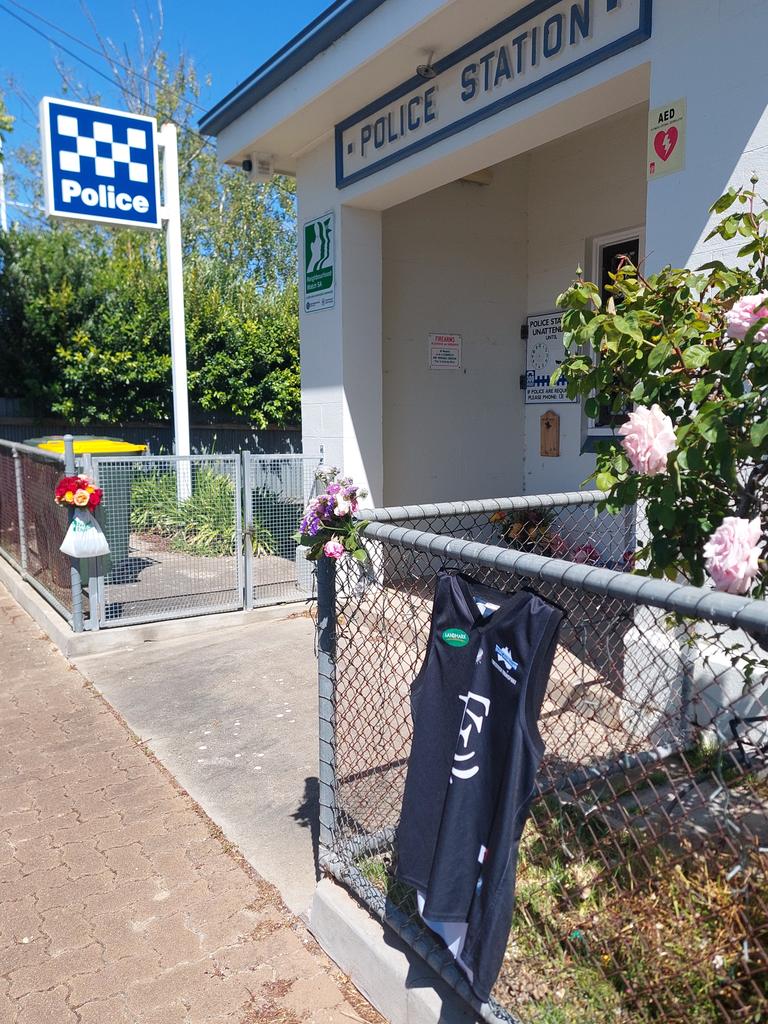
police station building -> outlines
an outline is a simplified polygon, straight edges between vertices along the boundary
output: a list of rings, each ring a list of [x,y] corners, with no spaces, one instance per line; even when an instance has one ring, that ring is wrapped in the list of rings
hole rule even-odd
[[[768,191],[768,59],[768,3],[763,0],[339,0],[204,117],[202,129],[216,137],[221,160],[257,173],[271,169],[297,176],[304,451],[314,455],[324,444],[325,458],[367,485],[376,504],[396,504],[576,489],[592,470],[595,440],[611,427],[591,420],[549,380],[562,350],[555,300],[581,266],[591,279],[603,282],[620,253],[634,254],[650,272],[665,263],[698,265],[717,254],[706,240],[708,206],[731,184],[746,184],[756,170]]]

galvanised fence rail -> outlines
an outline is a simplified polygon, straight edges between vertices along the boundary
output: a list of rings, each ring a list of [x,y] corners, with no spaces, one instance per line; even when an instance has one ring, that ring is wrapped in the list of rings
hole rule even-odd
[[[213,613],[306,599],[312,593],[314,578],[302,548],[292,540],[305,505],[312,493],[320,460],[297,455],[256,455],[252,454],[172,456],[83,456],[75,461],[69,444],[66,472],[83,471],[105,492],[97,516],[111,548],[109,556],[75,562],[58,551],[68,523],[67,513],[52,501],[56,482],[65,471],[65,458],[20,444],[0,441],[0,553],[79,631]]]
[[[615,526],[614,542],[594,536],[596,493],[506,499],[364,512],[370,564],[320,562],[318,595],[320,716],[320,839],[322,865],[390,925],[464,995],[484,1020],[550,1024],[754,1022],[768,1016],[768,603],[621,572],[632,563],[621,551],[624,536],[634,539],[632,516]],[[538,727],[547,746],[531,815],[523,836],[517,876],[517,906],[504,964],[489,1005],[477,1006],[461,971],[418,915],[414,892],[395,880],[396,836],[411,740],[409,689],[425,653],[436,574],[443,566],[509,592],[530,585],[567,610]]]

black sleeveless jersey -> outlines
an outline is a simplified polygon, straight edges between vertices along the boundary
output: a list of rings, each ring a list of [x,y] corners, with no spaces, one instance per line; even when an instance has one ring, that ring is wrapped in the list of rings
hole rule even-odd
[[[534,789],[534,781],[544,748],[536,726],[553,659],[562,611],[530,591],[504,594],[462,575],[440,573],[437,583],[427,653],[411,690],[413,733],[398,838],[397,877],[417,889],[420,910],[427,924],[441,935],[467,974],[478,999],[487,1001],[502,962],[511,925],[518,846]]]

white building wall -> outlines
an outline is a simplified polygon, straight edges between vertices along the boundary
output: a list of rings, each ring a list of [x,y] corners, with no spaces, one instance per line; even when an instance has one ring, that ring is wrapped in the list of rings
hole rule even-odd
[[[528,207],[528,314],[554,311],[556,297],[573,281],[578,265],[593,279],[600,271],[590,266],[592,241],[595,237],[644,226],[646,198],[645,162],[647,110],[644,104],[533,151],[530,155],[527,201]],[[594,469],[594,455],[581,452],[587,431],[581,405],[525,406],[525,443],[524,493],[577,490]],[[560,415],[560,457],[540,456],[540,416],[550,407]]]
[[[649,183],[647,225],[648,268],[653,272],[664,264],[697,266],[715,257],[729,258],[740,245],[738,239],[725,247],[720,240],[704,241],[711,225],[706,212],[713,201],[731,185],[748,185],[753,171],[760,175],[762,195],[768,187],[768,62],[765,58],[765,43],[768,30],[768,4],[763,0],[678,0],[672,3],[655,0],[650,103],[653,108],[685,96],[687,102],[686,165],[684,171]]]
[[[526,249],[527,157],[523,157],[496,167],[491,185],[456,182],[388,210],[383,215],[384,494],[387,504],[435,501],[518,493],[522,484],[522,415],[518,378],[524,367],[519,327],[525,309],[527,280]],[[463,340],[461,370],[429,370],[428,366],[428,333],[459,333]]]

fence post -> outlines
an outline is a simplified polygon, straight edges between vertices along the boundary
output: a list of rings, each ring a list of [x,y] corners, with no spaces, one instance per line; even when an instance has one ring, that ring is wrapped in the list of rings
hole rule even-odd
[[[70,557],[70,570],[72,605],[72,621],[73,631],[77,633],[82,632],[84,628],[83,619],[83,609],[82,584],[79,567],[79,560]],[[72,434],[65,434],[64,438],[65,472],[68,476],[76,474],[73,438]],[[70,509],[69,516],[70,523],[74,515],[74,511]]]
[[[319,765],[318,786],[319,808],[319,844],[321,852],[332,849],[336,817],[335,712],[336,664],[336,569],[334,560],[322,556],[317,563],[318,587],[318,692],[319,714]]]
[[[100,571],[101,559],[97,557],[87,560],[88,573],[89,629],[94,632],[100,629]],[[84,453],[83,458],[83,471],[96,485],[97,481],[94,470],[93,457],[90,453]]]
[[[12,454],[14,467],[17,510],[17,517],[19,529],[20,560],[22,575],[26,574],[28,563],[28,554],[26,532],[26,523],[24,503],[23,481],[21,459],[18,450],[14,448]]]
[[[253,507],[251,454],[247,449],[241,452],[242,464],[243,523],[244,567],[244,609],[252,609],[254,605],[253,554]]]

